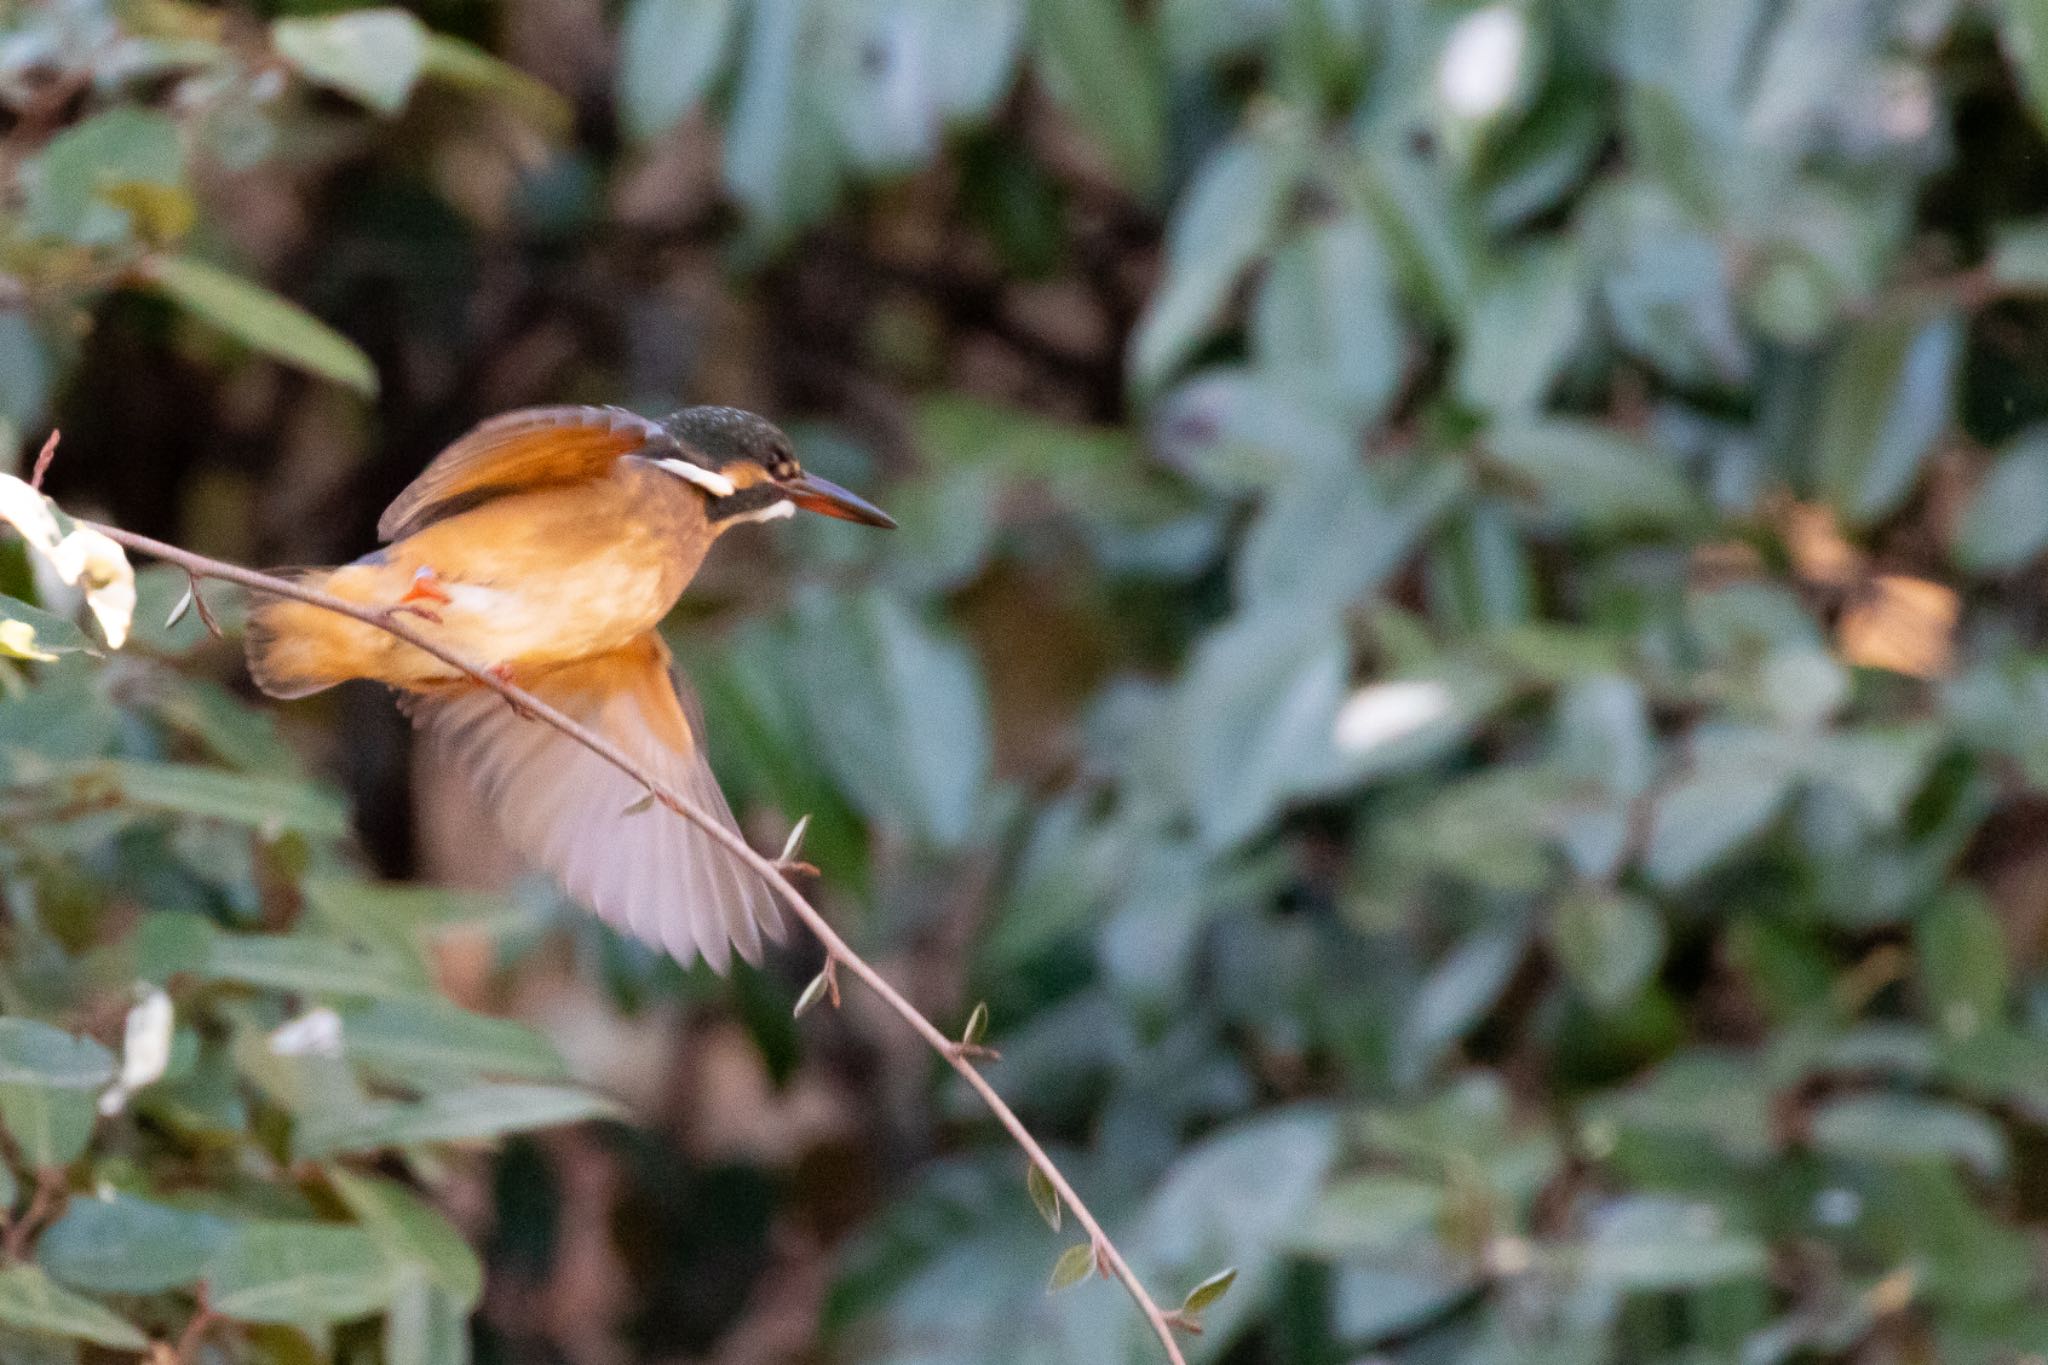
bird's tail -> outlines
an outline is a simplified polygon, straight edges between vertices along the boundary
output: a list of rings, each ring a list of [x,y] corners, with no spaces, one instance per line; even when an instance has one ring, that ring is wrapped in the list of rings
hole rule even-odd
[[[258,687],[273,698],[292,699],[307,696],[354,678],[373,675],[378,654],[388,649],[387,636],[370,625],[325,609],[291,599],[259,596],[250,610],[245,633],[246,666]],[[302,586],[366,605],[377,603],[375,575],[359,564],[330,569],[288,570],[279,574]]]

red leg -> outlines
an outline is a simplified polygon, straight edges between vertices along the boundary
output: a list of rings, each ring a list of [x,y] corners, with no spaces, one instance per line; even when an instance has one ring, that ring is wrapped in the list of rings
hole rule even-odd
[[[489,675],[501,682],[510,685],[517,685],[512,666],[506,663],[498,663],[485,670]],[[519,718],[527,720],[535,719],[534,713],[528,708],[510,697],[505,697],[507,703]]]

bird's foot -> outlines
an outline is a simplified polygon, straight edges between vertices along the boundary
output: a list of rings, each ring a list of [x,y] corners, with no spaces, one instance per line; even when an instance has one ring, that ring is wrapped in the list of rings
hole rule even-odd
[[[413,616],[436,625],[443,624],[443,618],[438,612],[415,604],[403,601],[399,604],[386,609],[380,614],[388,621],[393,621],[401,615]]]
[[[444,606],[452,604],[453,598],[442,585],[435,570],[427,566],[422,566],[416,570],[410,585],[399,601],[401,607],[424,602]]]
[[[517,686],[512,666],[507,663],[500,663],[491,666],[484,671],[499,682],[508,686]],[[536,713],[522,702],[506,694],[504,698],[516,717],[522,720],[531,720],[538,719]]]

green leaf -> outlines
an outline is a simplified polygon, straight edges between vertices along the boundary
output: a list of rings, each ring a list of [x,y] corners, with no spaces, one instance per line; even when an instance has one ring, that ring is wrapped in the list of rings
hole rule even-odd
[[[51,350],[30,318],[17,311],[0,312],[0,429],[11,423],[15,433],[35,430],[43,422],[56,374]],[[10,466],[12,452],[0,452],[0,471]]]
[[[384,1317],[384,1340],[382,1365],[471,1365],[469,1311],[414,1267],[397,1272],[392,1299]]]
[[[1081,1282],[1094,1271],[1096,1262],[1092,1241],[1069,1246],[1057,1259],[1048,1282],[1048,1293],[1056,1293]]]
[[[1185,1316],[1194,1317],[1222,1299],[1237,1279],[1238,1269],[1231,1267],[1210,1276],[1190,1290],[1179,1311]]]
[[[1991,574],[2018,569],[2048,548],[2048,432],[2035,432],[2021,438],[2001,456],[1966,505],[1956,527],[1953,548],[1957,563],[1973,572]]]
[[[1443,1186],[1436,1182],[1385,1173],[1366,1173],[1339,1178],[1321,1192],[1307,1215],[1286,1237],[1289,1251],[1329,1261],[1364,1253],[1396,1258],[1432,1241],[1447,1200]]]
[[[2048,130],[2048,0],[2006,0],[2001,7],[2003,18],[1999,36],[2008,62],[2016,69],[2018,81],[2037,126]]]
[[[1273,252],[1255,298],[1250,339],[1259,367],[1304,395],[1336,405],[1353,421],[1368,425],[1381,417],[1399,385],[1405,361],[1405,323],[1399,311],[1394,269],[1378,233],[1361,215],[1351,214],[1334,221],[1307,225]]]
[[[159,257],[147,268],[154,285],[190,311],[258,351],[348,387],[367,397],[377,392],[377,377],[371,361],[359,348],[290,301],[253,282],[191,258]]]
[[[1153,393],[1193,352],[1210,331],[1246,269],[1267,249],[1278,229],[1301,171],[1303,146],[1289,129],[1274,135],[1233,138],[1211,154],[1176,207],[1167,232],[1164,276],[1130,342],[1130,379],[1140,393]]]
[[[1632,896],[1588,889],[1567,896],[1556,908],[1551,925],[1551,948],[1575,986],[1595,1008],[1611,1012],[1634,1000],[1655,974],[1664,956],[1665,936],[1662,920],[1652,906]]]
[[[221,1217],[171,1207],[125,1193],[106,1199],[73,1197],[64,1215],[37,1240],[36,1259],[53,1277],[78,1289],[114,1294],[151,1295],[194,1284],[204,1275],[207,1262],[230,1234],[231,1225]]]
[[[1866,527],[1897,509],[1917,485],[1924,462],[1948,426],[1963,337],[1961,323],[1954,314],[1897,310],[1857,326],[1829,369],[1817,421],[1815,463],[1820,490],[1851,527]]]
[[[739,7],[737,0],[630,0],[620,30],[619,103],[630,136],[647,139],[666,130],[690,111],[703,97],[719,71],[736,32]]]
[[[137,938],[138,967],[149,979],[161,980],[182,972],[207,980],[230,981],[288,993],[343,996],[410,996],[431,989],[419,959],[369,941],[345,941],[304,931],[286,934],[235,934],[223,932],[201,916],[165,912],[147,917]]]
[[[97,1096],[114,1079],[114,1055],[92,1039],[74,1036],[37,1020],[0,1017],[0,1119],[29,1165],[38,1169],[65,1166],[78,1157],[89,1142],[97,1120]]]
[[[45,661],[53,660],[60,654],[90,649],[91,643],[80,629],[71,622],[11,597],[0,594],[0,657]]]
[[[1454,382],[1460,398],[1478,410],[1503,416],[1533,413],[1541,408],[1588,326],[1590,289],[1585,265],[1576,241],[1570,238],[1534,246],[1506,259],[1480,289],[1457,362]]]
[[[125,105],[93,116],[59,133],[23,167],[22,179],[26,189],[21,222],[27,234],[100,247],[128,241],[136,227],[129,210],[104,196],[106,190],[119,185],[140,184],[175,187],[183,184],[184,156],[178,125],[165,114]]]
[[[356,10],[320,18],[287,18],[272,23],[272,39],[278,53],[310,80],[350,96],[379,113],[392,116],[404,107],[425,65],[427,31],[415,15],[395,7]]]
[[[986,698],[974,656],[957,641],[930,628],[890,594],[871,590],[849,599],[814,591],[800,600],[794,654],[797,676],[821,756],[842,787],[873,818],[918,836],[938,849],[956,846],[968,837],[988,775],[991,742]]]
[[[552,1043],[540,1033],[519,1021],[472,1013],[437,997],[402,997],[375,1000],[342,1012],[345,1056],[359,1065],[399,1079],[426,1082],[460,1076],[492,1076],[542,1080],[562,1079],[568,1068]]]
[[[830,131],[815,105],[815,92],[806,79],[803,57],[815,0],[754,0],[739,65],[738,90],[726,122],[725,171],[727,184],[769,241],[779,241],[797,227],[823,216],[838,188],[841,173]]]
[[[1959,886],[1950,889],[1918,919],[1914,932],[1920,982],[1931,1021],[1950,1039],[1967,1039],[2004,1021],[2012,973],[2003,929],[1995,913],[1978,892]]]
[[[287,830],[325,838],[339,838],[349,831],[347,804],[331,791],[300,782],[187,764],[128,762],[110,762],[97,765],[91,771],[106,773],[124,800],[136,806],[252,827],[273,837]]]
[[[367,881],[352,877],[317,875],[306,877],[301,888],[309,904],[322,920],[339,931],[352,926],[371,928],[400,937],[459,927],[473,927],[504,919],[509,912],[505,896],[436,886]]]
[[[1995,232],[1989,264],[1993,279],[2003,286],[2020,292],[2037,293],[2048,289],[2048,222],[2032,220],[2003,226]]]
[[[1799,771],[1801,755],[1790,751],[1783,737],[1768,731],[1710,729],[1698,733],[1693,740],[1690,765],[1684,777],[1661,792],[1651,820],[1644,865],[1653,882],[1666,887],[1682,886],[1717,866],[1761,834],[1782,809]]]
[[[1476,1027],[1498,1002],[1526,952],[1526,937],[1518,925],[1475,930],[1437,963],[1417,987],[1401,1025],[1394,1061],[1397,1076],[1410,1085],[1424,1079],[1452,1044]]]
[[[422,1143],[487,1140],[511,1133],[619,1115],[617,1105],[586,1090],[542,1085],[485,1083],[434,1093],[414,1102],[377,1101],[344,1109],[330,1109],[304,1115],[294,1136],[294,1150],[300,1157],[317,1158],[344,1152],[365,1151]]]
[[[401,1185],[387,1179],[356,1175],[337,1168],[328,1171],[330,1180],[359,1222],[397,1266],[414,1266],[424,1271],[431,1283],[465,1312],[477,1306],[483,1290],[483,1267],[461,1233],[440,1212]]]
[[[1306,469],[1285,480],[1268,495],[1250,529],[1233,566],[1235,585],[1245,606],[1269,610],[1313,611],[1354,602],[1378,591],[1409,561],[1426,537],[1468,489],[1466,467],[1450,460],[1429,460],[1402,466],[1390,461],[1370,466],[1351,461]]]
[[[299,1326],[339,1322],[364,1317],[384,1307],[392,1294],[394,1274],[383,1249],[371,1234],[358,1226],[275,1221],[239,1224],[205,1269],[211,1308],[235,1321]]]
[[[1289,799],[1306,791],[1335,769],[1333,733],[1349,667],[1345,637],[1336,622],[1320,612],[1281,608],[1243,617],[1210,632],[1201,642],[1177,694],[1178,719],[1174,752],[1182,789],[1203,842],[1214,850],[1233,846],[1262,829]]]
[[[1272,1289],[1283,1268],[1280,1250],[1311,1209],[1337,1155],[1339,1132],[1336,1111],[1313,1105],[1294,1105],[1267,1110],[1223,1127],[1183,1150],[1158,1185],[1135,1226],[1119,1243],[1133,1263],[1155,1267],[1149,1279],[1186,1282],[1209,1274],[1220,1260],[1241,1268],[1242,1291],[1212,1305],[1213,1318],[1206,1325],[1211,1341],[1229,1342]]]
[[[1063,1211],[1060,1197],[1050,1178],[1035,1160],[1027,1163],[1027,1188],[1033,1203],[1041,1216],[1052,1230],[1057,1231],[1061,1228]]]
[[[1768,1265],[1765,1247],[1754,1238],[1726,1230],[1717,1209],[1666,1197],[1642,1196],[1616,1200],[1600,1211],[1598,1232],[1577,1253],[1580,1274],[1594,1286],[1622,1291],[1694,1289],[1727,1281],[1760,1278]]]
[[[465,41],[442,33],[427,33],[422,74],[426,78],[499,99],[541,129],[556,136],[566,135],[573,127],[574,113],[568,101],[558,92],[518,68]]]
[[[1572,526],[1589,531],[1653,529],[1681,524],[1697,516],[1701,506],[1683,475],[1661,452],[1589,422],[1557,419],[1516,421],[1495,428],[1485,440],[1496,464],[1530,484],[1545,505]]]
[[[1159,58],[1149,32],[1136,23],[1120,0],[1030,0],[1031,31],[1037,63],[1054,97],[1104,150],[1123,183],[1144,195],[1157,186],[1162,178],[1166,138],[1166,99]]]
[[[0,1268],[0,1325],[89,1342],[118,1351],[139,1352],[148,1348],[148,1339],[134,1325],[95,1302],[56,1285],[37,1265],[15,1264]]]
[[[1986,1180],[1999,1178],[2008,1166],[2005,1136],[1994,1123],[1973,1109],[1916,1096],[1897,1094],[1846,1095],[1826,1102],[1812,1115],[1811,1132],[1816,1147],[1839,1156],[1882,1161],[1916,1161],[1930,1158],[1961,1160]]]

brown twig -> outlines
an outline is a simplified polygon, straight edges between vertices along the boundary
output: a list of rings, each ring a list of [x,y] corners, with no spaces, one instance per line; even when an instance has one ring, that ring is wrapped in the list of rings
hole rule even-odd
[[[29,1204],[18,1219],[7,1225],[0,1245],[9,1261],[20,1261],[28,1257],[33,1239],[61,1205],[65,1187],[63,1171],[53,1168],[41,1168],[36,1171],[34,1185]]]
[[[198,1288],[194,1315],[179,1335],[173,1350],[173,1358],[177,1365],[198,1365],[200,1348],[211,1330],[221,1319],[211,1305],[208,1286],[202,1281]]]
[[[867,985],[966,1081],[1012,1139],[1043,1172],[1097,1247],[1099,1259],[1134,1299],[1173,1365],[1186,1365],[1167,1315],[1162,1311],[1083,1201],[1023,1123],[982,1074],[967,1051],[943,1033],[843,939],[820,912],[797,891],[775,862],[754,851],[741,837],[666,786],[614,743],[492,670],[454,654],[390,614],[354,604],[283,579],[200,555],[170,544],[112,526],[85,522],[125,547],[178,566],[196,578],[212,578],[331,611],[375,627],[423,651],[499,695],[524,714],[549,725],[641,784],[660,804],[694,824],[769,883],[822,944],[830,960],[843,965]]]
[[[34,463],[30,480],[30,486],[39,492],[58,445],[61,434],[56,430],[52,430],[41,449]]]

